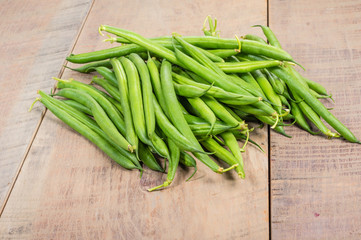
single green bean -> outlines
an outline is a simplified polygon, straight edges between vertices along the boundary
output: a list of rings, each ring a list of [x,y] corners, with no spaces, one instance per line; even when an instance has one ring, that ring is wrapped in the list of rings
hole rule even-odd
[[[214,152],[216,157],[217,157],[231,166],[235,166],[236,168],[236,170],[238,170],[237,168],[239,165],[237,161],[233,155],[228,151],[217,143],[213,138],[209,137],[202,141],[201,140],[201,144],[207,149],[212,152]]]
[[[241,130],[247,130],[248,128],[244,121],[240,122],[236,119],[225,109],[223,105],[218,102],[217,100],[212,97],[207,96],[203,96],[202,99],[214,113],[218,118],[227,124],[234,127],[238,127],[239,126]]]
[[[82,67],[75,68],[71,68],[67,66],[63,66],[74,71],[76,71],[82,73],[89,73],[95,71],[97,67],[103,67],[112,68],[112,67],[109,60],[101,60],[103,61],[98,61],[89,63],[81,66]]]
[[[173,82],[174,88],[177,95],[189,98],[195,98],[200,97],[207,93],[208,89],[205,90],[197,87],[193,85],[177,84],[179,83]]]
[[[146,50],[142,47],[138,45],[134,44],[129,44],[125,45],[96,51],[78,54],[74,55],[75,54],[72,54],[66,58],[69,62],[76,63],[86,63],[108,59],[127,55],[131,53],[136,53],[145,51]]]
[[[252,27],[261,27],[262,30],[267,39],[270,44],[271,45],[280,49],[282,49],[281,45],[275,35],[269,27],[261,25],[256,25]]]
[[[194,172],[191,175],[186,181],[188,181],[194,176],[197,171],[197,167],[195,159],[190,155],[186,152],[182,151],[180,154],[180,163],[184,165],[185,166],[189,167],[193,167],[194,168]]]
[[[93,115],[92,114],[91,110],[82,104],[81,104],[78,102],[74,100],[68,99],[70,100],[64,100],[62,101],[73,108],[77,109],[79,111],[89,115]]]
[[[223,58],[221,59],[225,59],[232,56],[237,55],[239,53],[238,49],[207,49],[209,50],[205,50],[217,56]]]
[[[244,165],[243,158],[241,154],[240,148],[237,140],[233,133],[229,131],[227,131],[220,134],[225,143],[226,144],[236,160],[238,164],[238,165],[235,169],[238,174],[241,178],[245,178]]]
[[[164,172],[164,170],[159,164],[154,156],[150,151],[146,145],[141,142],[139,142],[138,146],[139,152],[139,156],[141,160],[146,166],[152,170],[162,172]]]
[[[162,91],[158,67],[156,65],[154,60],[149,56],[147,62],[147,66],[150,74],[152,86],[152,88],[154,91],[156,97],[162,109],[164,109],[166,108],[165,101]]]
[[[98,67],[96,67],[95,70],[102,76],[110,82],[114,87],[118,87],[118,82],[114,73],[112,70],[106,67],[102,66]]]
[[[272,67],[279,66],[283,63],[277,60],[266,60],[264,61],[256,61],[236,62],[232,62],[216,63],[218,67],[224,71],[226,73],[240,73],[249,72],[260,69]]]
[[[303,114],[297,103],[291,101],[292,110],[291,111],[294,117],[295,117],[296,123],[300,127],[313,135],[318,134],[317,132],[312,131],[312,130],[306,119]]]
[[[211,124],[211,127],[209,131],[211,132],[213,129],[217,119],[214,113],[202,99],[197,97],[198,98],[187,98],[188,101],[193,108],[199,113],[199,117],[203,118],[204,119],[210,124]]]
[[[145,122],[147,134],[148,138],[151,139],[153,134],[154,134],[155,128],[156,122],[155,124],[155,119],[154,108],[152,99],[153,95],[152,85],[151,83],[150,74],[148,68],[143,59],[138,56],[140,55],[134,54],[130,54],[129,59],[134,63],[138,70],[141,82],[142,95],[144,110],[144,116],[146,120]]]
[[[267,42],[262,38],[256,35],[248,34],[244,36],[244,39],[255,41],[259,42],[263,44],[267,44]]]
[[[168,143],[170,151],[170,157],[168,160],[169,164],[168,167],[167,178],[164,182],[164,183],[158,186],[157,186],[147,190],[149,191],[152,191],[157,190],[161,188],[169,186],[173,181],[175,176],[176,170],[178,166],[180,158],[180,150],[178,146],[172,140],[168,139]]]

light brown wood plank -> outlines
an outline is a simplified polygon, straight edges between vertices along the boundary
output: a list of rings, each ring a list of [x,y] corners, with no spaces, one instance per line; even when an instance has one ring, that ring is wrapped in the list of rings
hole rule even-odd
[[[276,134],[271,133],[271,218],[272,238],[277,239],[361,239],[361,189],[360,185],[361,175],[360,145],[348,143],[339,139],[328,140],[324,137],[318,136],[312,136],[294,127],[289,127],[287,132],[294,137],[290,141]],[[345,1],[330,1],[270,1],[270,26],[277,34],[284,48],[290,52],[307,70],[301,74],[321,83],[332,93],[336,103],[328,101],[322,101],[328,106],[334,108],[333,113],[361,139],[360,125],[361,121],[361,101],[360,97],[361,81],[360,73],[361,61],[360,51],[361,47],[360,14],[361,2],[349,0]]]
[[[166,178],[162,174],[146,171],[140,180],[138,171],[127,171],[115,164],[98,149],[67,127],[48,112],[45,117],[0,220],[0,234],[10,239],[20,238],[25,239],[155,239],[268,239],[268,156],[250,145],[245,156],[246,180],[241,180],[234,174],[219,175],[212,172],[200,163],[198,172],[192,181],[184,182],[191,170],[178,169],[175,182],[166,190],[150,193],[145,190],[160,183]],[[149,37],[177,32],[186,35],[200,34],[204,18],[209,14],[215,16],[219,19],[223,37],[233,37],[235,33],[255,32],[260,30],[250,28],[252,24],[266,23],[266,5],[265,1],[247,2],[232,1],[227,4],[217,1],[184,1],[180,2],[160,1],[96,1],[75,47],[74,54],[108,47],[96,31],[100,24],[114,25],[135,31]],[[257,130],[253,138],[267,150],[267,130]],[[85,76],[65,70],[64,78],[72,77],[88,81],[91,76]]]
[[[28,113],[28,109],[35,98],[37,89],[50,89],[54,84],[50,78],[59,74],[65,57],[70,51],[83,20],[91,4],[91,0],[71,1],[67,0],[45,1],[2,1],[0,11],[0,80],[0,110],[1,114],[0,122],[0,210],[3,204],[25,154],[41,116],[41,111],[35,111]]]

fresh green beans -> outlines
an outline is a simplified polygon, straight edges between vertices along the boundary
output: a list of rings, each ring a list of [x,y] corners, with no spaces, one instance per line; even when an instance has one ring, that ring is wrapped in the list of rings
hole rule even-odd
[[[112,159],[118,163],[118,164],[127,169],[139,169],[139,167],[135,166],[131,161],[124,157],[110,144],[103,138],[96,133],[88,127],[80,122],[80,121],[73,117],[65,111],[50,102],[46,100],[42,97],[40,100],[49,110],[61,120],[75,130],[88,139],[96,145],[101,149]],[[43,94],[40,90],[39,93]]]
[[[179,163],[185,166],[195,168],[193,175],[197,170],[197,163],[190,153],[216,173],[222,173],[234,169],[241,178],[245,177],[245,166],[241,154],[249,142],[259,145],[250,139],[254,129],[248,127],[248,121],[271,125],[271,129],[289,138],[284,128],[295,124],[312,134],[322,133],[330,138],[341,136],[350,142],[361,143],[318,99],[332,97],[322,85],[303,77],[294,67],[295,63],[300,66],[282,47],[276,36],[269,27],[260,25],[268,43],[261,37],[249,34],[240,38],[220,38],[216,20],[208,16],[202,29],[205,36],[181,36],[175,33],[170,36],[146,38],[132,31],[105,25],[101,25],[98,30],[113,34],[106,41],[126,43],[122,45],[97,51],[70,55],[67,60],[74,63],[86,63],[79,67],[70,69],[83,73],[98,72],[103,78],[95,76],[90,84],[69,80],[57,79],[57,93],[49,95],[40,92],[42,102],[62,120],[93,142],[118,163],[128,169],[138,169],[143,173],[142,163],[152,170],[163,172],[167,169],[167,176],[163,184],[147,190],[152,191],[169,186],[175,179]],[[210,155],[222,160],[228,165],[225,169],[217,164]],[[160,166],[157,160],[159,156],[164,158],[164,167]],[[60,100],[55,98],[56,95],[67,98]],[[241,148],[238,139],[245,140]],[[205,27],[208,21],[209,29]]]
[[[98,102],[85,92],[81,90],[64,88],[57,93],[58,96],[62,96],[71,99],[75,100],[84,105],[91,110],[95,120],[99,125],[102,130],[115,142],[121,147],[132,152],[133,150],[132,146],[129,143],[118,131],[113,122],[109,119],[107,115],[103,109],[98,103]]]

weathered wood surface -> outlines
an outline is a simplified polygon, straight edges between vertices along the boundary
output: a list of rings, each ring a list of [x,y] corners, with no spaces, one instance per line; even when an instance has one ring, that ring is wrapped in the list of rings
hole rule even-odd
[[[294,137],[290,140],[276,134],[271,134],[271,230],[273,239],[361,239],[361,189],[360,185],[361,177],[361,145],[347,143],[341,140],[328,140],[323,137],[312,136],[294,127],[287,129],[289,134]],[[323,84],[331,92],[336,103],[329,101],[324,101],[329,106],[335,108],[331,111],[356,134],[357,138],[361,138],[360,120],[361,116],[361,77],[360,73],[361,65],[361,16],[360,12],[361,2],[349,0],[343,1],[270,1],[270,13],[269,17],[270,27],[275,31],[284,47],[308,70],[302,74]]]
[[[247,181],[239,180],[235,174],[216,175],[200,163],[198,172],[192,181],[184,182],[191,172],[181,169],[177,173],[175,182],[167,190],[149,193],[145,190],[162,182],[165,177],[153,172],[146,171],[140,180],[138,172],[125,170],[113,163],[98,149],[47,112],[33,143],[11,195],[0,219],[0,235],[10,239],[197,239],[268,239],[269,233],[268,224],[268,162],[267,155],[252,147],[248,147],[248,153],[244,155],[246,168]],[[235,33],[241,34],[260,31],[249,27],[255,24],[266,24],[267,14],[266,1],[231,1],[226,4],[220,1],[95,1],[86,23],[74,49],[74,54],[109,47],[100,41],[104,38],[98,35],[97,29],[100,24],[106,24],[118,26],[138,32],[148,37],[167,34],[174,32],[186,35],[200,34],[204,18],[209,14],[218,17],[222,36],[233,37]],[[267,130],[258,130],[255,139],[267,150]],[[84,76],[65,70],[63,78],[71,77],[89,80],[90,76]],[[43,108],[37,107],[34,111],[40,112]]]
[[[0,88],[1,92],[0,97],[0,199],[0,211],[20,167],[41,116],[41,110],[28,113],[28,109],[35,98],[37,89],[50,89],[54,84],[50,78],[59,74],[65,57],[70,51],[74,44],[77,34],[90,7],[91,0],[72,1],[68,0],[42,1],[36,0],[24,1],[15,0],[11,1],[2,1],[0,9]]]

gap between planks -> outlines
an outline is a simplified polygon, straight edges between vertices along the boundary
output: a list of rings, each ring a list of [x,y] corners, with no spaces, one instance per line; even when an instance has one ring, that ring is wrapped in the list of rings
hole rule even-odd
[[[29,153],[36,136],[39,130],[43,120],[47,111],[47,108],[45,108],[41,115],[39,120],[36,126],[33,134],[26,149],[23,157],[17,170],[10,187],[5,197],[3,204],[0,209],[0,219],[6,206],[11,194],[17,180],[24,164],[27,157]],[[78,41],[80,35],[82,31],[90,13],[94,5],[95,0],[92,0],[88,11],[80,26],[79,30],[76,36],[68,54],[72,53]],[[62,66],[57,75],[58,78],[61,78],[64,72],[66,64],[68,64],[66,58],[63,62]],[[55,91],[56,87],[56,83],[54,83],[54,85],[51,92]]]
[[[271,130],[269,125],[267,130],[268,134],[268,209],[269,233],[269,240],[273,239],[272,238],[272,214],[271,201],[272,193],[271,195],[272,190],[271,185]],[[270,6],[270,0],[267,0],[267,26],[270,27],[270,16],[269,12]]]

